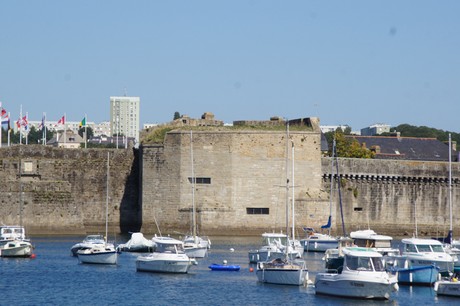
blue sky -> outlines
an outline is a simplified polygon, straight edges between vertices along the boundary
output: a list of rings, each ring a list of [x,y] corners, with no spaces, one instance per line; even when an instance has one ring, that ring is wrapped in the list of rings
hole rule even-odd
[[[41,112],[46,112],[49,120],[57,120],[66,112],[68,121],[80,121],[87,112],[89,121],[109,121],[109,97],[126,94],[141,97],[141,123],[158,123],[170,121],[176,111],[198,118],[205,112],[213,112],[218,119],[228,122],[245,119],[264,120],[272,116],[280,116],[288,118],[319,116],[322,125],[348,124],[355,130],[377,123],[423,125],[459,133],[460,86],[460,1],[341,1],[208,0],[82,1],[49,0],[45,1],[14,1],[0,0],[0,100],[14,118],[18,118],[20,104],[31,120],[41,120]]]

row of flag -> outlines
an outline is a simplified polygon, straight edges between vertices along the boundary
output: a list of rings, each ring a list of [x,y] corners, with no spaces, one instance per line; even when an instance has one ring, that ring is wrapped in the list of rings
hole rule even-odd
[[[0,101],[1,117],[1,124],[8,124],[8,130],[11,129],[10,122],[10,117],[6,110],[7,109],[2,108],[1,103]],[[17,128],[19,129],[22,127],[26,130],[28,130],[28,116],[26,115],[22,117],[20,116],[16,123]],[[64,114],[58,121],[56,125],[65,125],[66,119]],[[38,129],[43,129],[45,126],[46,117],[47,116],[43,115],[41,124],[39,125]],[[79,128],[87,126],[86,125],[86,115],[81,121],[79,124]]]

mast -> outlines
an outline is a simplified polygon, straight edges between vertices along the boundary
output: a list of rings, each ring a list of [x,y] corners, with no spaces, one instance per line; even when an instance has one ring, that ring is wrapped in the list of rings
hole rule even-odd
[[[345,227],[343,212],[342,202],[341,193],[341,183],[340,178],[338,165],[338,161],[337,152],[335,152],[336,167],[337,177],[338,188],[339,200],[340,208],[342,223],[342,229],[344,237],[348,236],[347,235]]]
[[[295,178],[294,171],[295,161],[294,143],[295,142],[291,141],[291,145],[292,167],[292,174],[291,172],[292,178],[292,223],[292,237],[294,243],[295,237],[295,191],[294,193]]]
[[[105,241],[107,244],[108,228],[108,208],[109,190],[109,164],[110,152],[107,152],[107,166],[106,185],[106,211],[105,230]]]
[[[195,176],[194,171],[193,152],[193,145],[192,130],[190,130],[190,145],[191,163],[191,167],[192,187],[192,222],[193,224],[192,229],[192,233],[196,244],[197,240],[196,237],[197,233],[196,228],[195,204]]]
[[[288,247],[289,241],[288,237],[289,229],[289,168],[288,170],[289,162],[289,121],[286,121],[286,208],[286,236],[287,236],[285,252],[286,256],[287,259],[288,255]]]
[[[452,150],[451,135],[449,132],[449,200],[450,220],[450,226],[449,230],[448,239],[447,243],[452,244],[453,226],[453,216],[452,197]]]

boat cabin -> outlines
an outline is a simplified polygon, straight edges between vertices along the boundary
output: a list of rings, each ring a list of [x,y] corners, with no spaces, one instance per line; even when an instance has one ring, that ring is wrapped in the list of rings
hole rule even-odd
[[[445,251],[442,245],[442,243],[436,240],[432,239],[404,239],[402,240],[403,246],[403,252],[406,253],[445,253]]]
[[[24,240],[25,238],[25,232],[24,227],[20,226],[3,226],[1,227],[0,228],[0,235],[1,240],[12,240],[17,239]]]
[[[152,239],[155,244],[155,252],[162,253],[172,253],[174,254],[185,253],[184,246],[183,242],[169,237],[156,237]]]
[[[343,249],[344,257],[344,268],[348,271],[360,271],[377,272],[381,272],[385,271],[385,269],[382,257],[380,253],[365,248],[355,247],[350,248]]]
[[[288,245],[287,241],[288,239],[287,235],[280,233],[266,233],[262,234],[262,245],[269,245],[284,246]]]

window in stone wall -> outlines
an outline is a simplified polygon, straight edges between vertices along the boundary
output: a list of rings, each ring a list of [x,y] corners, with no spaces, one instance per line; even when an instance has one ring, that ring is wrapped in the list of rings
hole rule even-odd
[[[195,183],[198,184],[211,184],[211,178],[207,177],[195,177]],[[193,179],[194,178],[190,177],[188,179],[190,183],[193,183]]]
[[[363,208],[361,207],[356,207],[355,206],[354,211],[359,212],[363,211]]]
[[[269,208],[246,208],[247,214],[251,215],[258,214],[269,214]]]

